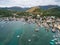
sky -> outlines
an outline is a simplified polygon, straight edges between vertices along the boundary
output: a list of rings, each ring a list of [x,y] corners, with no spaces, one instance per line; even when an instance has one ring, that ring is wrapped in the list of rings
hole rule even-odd
[[[48,5],[59,5],[60,7],[60,0],[0,0],[0,7],[10,7],[14,6],[25,7],[29,7],[38,6],[41,5],[39,6]]]

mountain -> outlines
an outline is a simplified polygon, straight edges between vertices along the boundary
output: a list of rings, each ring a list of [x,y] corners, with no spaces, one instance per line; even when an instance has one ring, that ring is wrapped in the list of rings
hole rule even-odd
[[[45,6],[40,6],[32,7],[25,12],[33,12],[39,10],[47,10],[51,8],[53,8],[60,7],[60,6],[54,5],[49,5]]]
[[[15,6],[13,7],[6,7],[2,8],[2,6],[0,9],[8,10],[19,11],[25,11],[29,8],[24,8]]]
[[[12,13],[16,13],[17,15],[21,16],[25,15],[24,16],[28,15],[27,16],[31,14],[36,15],[38,14],[44,16],[56,16],[60,17],[60,6],[42,6],[44,7],[40,6],[36,6],[36,7],[27,8],[15,7],[10,7],[0,8],[0,18],[1,16],[4,17],[2,16],[6,17],[13,16]],[[45,7],[47,8],[44,8]],[[41,9],[42,8],[44,9]],[[12,11],[11,12],[11,10],[12,10]],[[13,11],[14,10],[16,11]],[[19,12],[16,12],[17,11]]]
[[[60,7],[60,6],[56,5],[47,5],[45,6],[39,6],[41,9],[46,10],[50,8],[59,7]]]
[[[25,12],[33,13],[32,14],[40,14],[40,15],[45,12],[44,12],[49,10],[49,13],[51,9],[51,13],[55,11],[57,12],[59,10],[58,7],[60,7],[60,6],[57,6],[57,5],[47,5],[47,6],[35,6],[35,7],[32,7]],[[54,11],[52,11],[54,9]],[[56,8],[57,8],[57,9]],[[57,11],[56,11],[57,10]]]
[[[27,8],[17,7],[17,6],[13,6],[13,7],[4,7],[4,8],[3,7],[0,7],[0,9],[5,9],[5,10],[7,9],[7,10],[14,10],[14,11],[25,11],[29,9],[31,9],[27,7]],[[60,7],[56,5],[36,6],[35,9],[37,7],[41,8],[41,9],[46,10],[50,8],[53,8],[53,7]],[[32,7],[31,8],[32,8]]]

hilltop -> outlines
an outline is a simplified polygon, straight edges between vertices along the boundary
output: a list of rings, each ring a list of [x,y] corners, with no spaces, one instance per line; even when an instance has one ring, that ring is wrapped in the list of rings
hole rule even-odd
[[[28,12],[34,14],[39,14],[43,11],[39,8],[41,7],[33,7],[29,9],[25,12]]]

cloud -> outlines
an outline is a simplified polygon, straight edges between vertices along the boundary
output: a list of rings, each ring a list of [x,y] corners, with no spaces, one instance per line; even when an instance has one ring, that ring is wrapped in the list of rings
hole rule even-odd
[[[25,7],[29,7],[41,5],[60,5],[60,1],[58,0],[1,0],[0,3],[0,5],[5,6],[16,6]]]
[[[60,2],[60,0],[55,0],[56,2]]]

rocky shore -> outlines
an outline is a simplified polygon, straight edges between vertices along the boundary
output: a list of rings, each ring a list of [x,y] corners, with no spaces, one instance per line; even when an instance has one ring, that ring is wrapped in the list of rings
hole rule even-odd
[[[51,31],[55,32],[55,29],[59,29],[60,31],[60,18],[53,16],[45,16],[43,17],[37,16],[37,18],[32,18],[32,16],[28,16],[30,17],[24,17],[18,18],[12,17],[14,18],[10,17],[6,17],[0,18],[0,22],[3,21],[23,21],[24,23],[24,21],[30,24],[31,23],[36,23],[38,25],[36,26],[45,27],[47,29],[52,28],[53,30]]]

